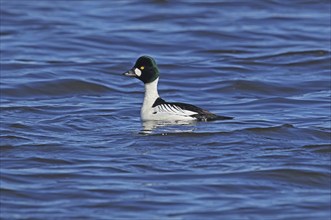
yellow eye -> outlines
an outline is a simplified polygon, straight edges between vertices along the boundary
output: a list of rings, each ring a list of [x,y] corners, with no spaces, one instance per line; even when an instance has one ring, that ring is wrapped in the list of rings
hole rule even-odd
[[[141,70],[145,70],[143,69],[146,67],[142,66],[140,68]]]

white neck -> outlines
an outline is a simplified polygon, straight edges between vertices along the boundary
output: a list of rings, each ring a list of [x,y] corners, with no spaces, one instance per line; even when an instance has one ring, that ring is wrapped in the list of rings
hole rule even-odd
[[[145,90],[144,101],[143,105],[147,104],[151,104],[150,105],[149,107],[153,107],[151,106],[153,105],[155,100],[159,97],[157,86],[158,86],[158,82],[159,78],[157,78],[157,79],[150,83],[146,83],[145,86]]]
[[[150,83],[146,83],[145,86],[145,92],[143,104],[141,109],[141,113],[142,117],[144,115],[151,110],[153,105],[155,101],[159,96],[157,87],[159,78],[157,78],[157,79]]]

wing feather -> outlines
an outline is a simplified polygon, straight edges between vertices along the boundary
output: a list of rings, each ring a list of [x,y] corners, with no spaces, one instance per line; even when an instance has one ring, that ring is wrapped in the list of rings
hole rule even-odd
[[[155,108],[160,112],[162,112],[180,116],[190,117],[195,118],[198,120],[204,121],[215,120],[228,120],[233,118],[231,117],[219,116],[212,113],[206,110],[200,108],[196,106],[184,103],[171,102],[167,102],[163,100],[163,99],[159,97],[155,101],[152,107]]]

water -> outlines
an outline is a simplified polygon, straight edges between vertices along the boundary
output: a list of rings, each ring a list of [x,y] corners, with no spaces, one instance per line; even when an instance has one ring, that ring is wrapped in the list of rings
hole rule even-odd
[[[144,1],[43,1],[1,0],[1,45],[1,219],[263,219],[330,219],[331,182],[330,162],[331,156],[330,125],[330,1],[282,1],[278,0],[230,1],[168,1],[164,0]],[[181,125],[169,124],[141,123],[139,117],[143,94],[143,85],[137,80],[124,77],[120,74],[130,68],[138,57],[147,53],[155,58],[161,71],[159,91],[164,100],[195,104],[218,114],[235,117],[235,120]]]

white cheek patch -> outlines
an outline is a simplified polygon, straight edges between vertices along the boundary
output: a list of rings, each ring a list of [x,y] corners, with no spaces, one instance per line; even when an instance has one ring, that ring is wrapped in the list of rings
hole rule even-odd
[[[134,71],[137,76],[140,77],[142,73],[140,69],[136,68],[135,67]]]

